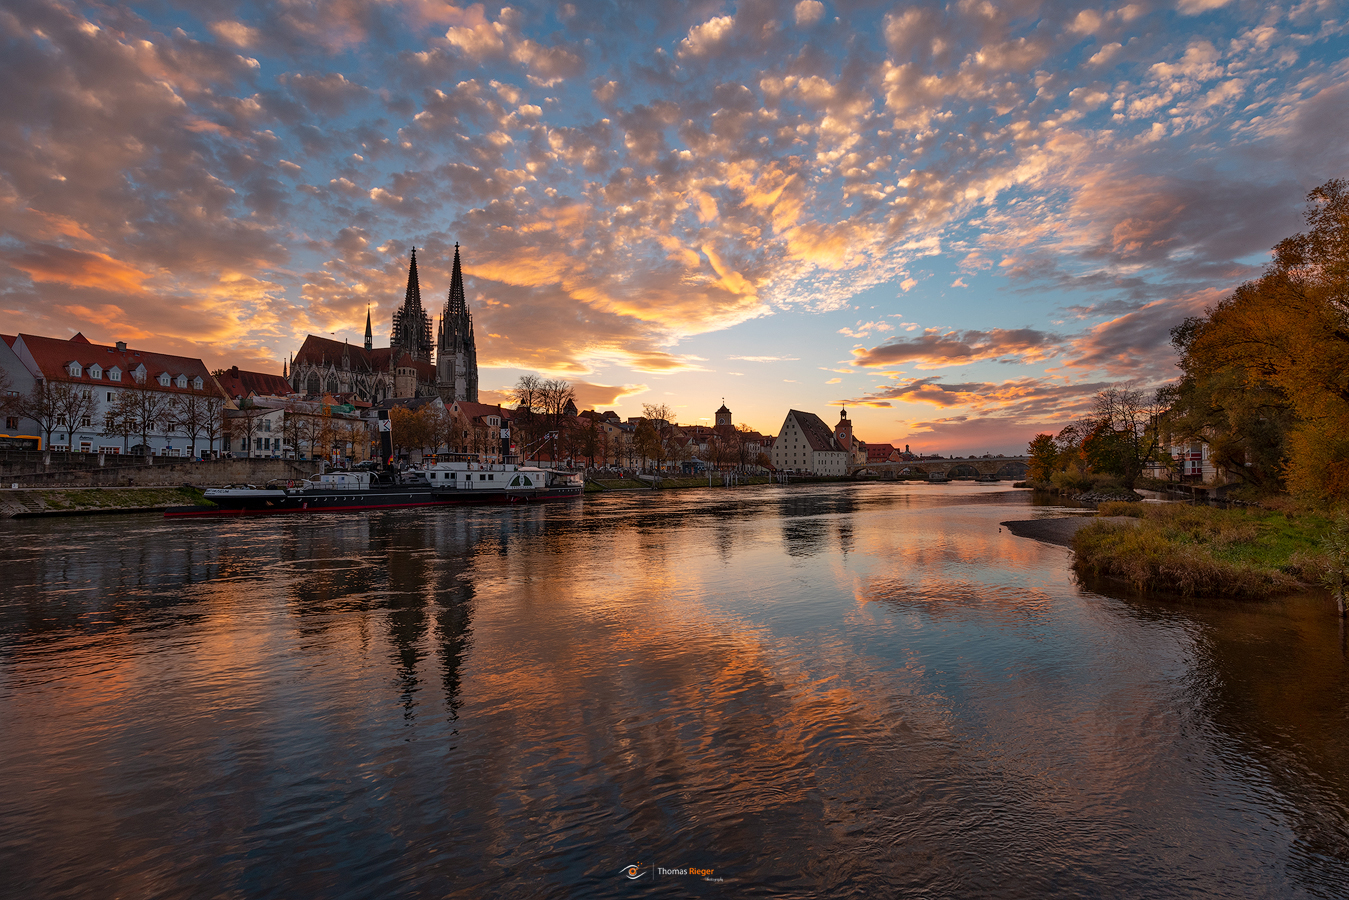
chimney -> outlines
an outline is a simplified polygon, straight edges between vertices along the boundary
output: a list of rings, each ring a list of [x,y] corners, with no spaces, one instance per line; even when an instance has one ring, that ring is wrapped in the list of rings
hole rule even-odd
[[[127,350],[127,346],[126,342],[122,341],[116,341],[116,348],[118,352],[124,352]]]

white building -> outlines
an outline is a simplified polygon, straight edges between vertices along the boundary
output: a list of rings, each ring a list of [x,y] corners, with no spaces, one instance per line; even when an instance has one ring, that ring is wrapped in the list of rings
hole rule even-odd
[[[838,444],[829,426],[814,414],[790,409],[769,454],[773,465],[779,471],[798,472],[819,475],[846,475],[850,453]]]
[[[209,398],[219,411],[227,401],[202,360],[128,348],[124,341],[111,346],[93,344],[80,333],[67,340],[19,333],[9,349],[32,376],[34,383],[68,384],[89,401],[76,421],[55,420],[50,435],[50,449],[118,454],[125,450],[152,455],[185,456],[194,442],[199,452],[206,449],[208,441],[199,432],[195,441],[176,424],[177,417],[171,414],[174,403],[188,397]],[[145,434],[117,430],[110,415],[124,393],[135,391],[136,395],[154,398],[144,419],[151,425]]]

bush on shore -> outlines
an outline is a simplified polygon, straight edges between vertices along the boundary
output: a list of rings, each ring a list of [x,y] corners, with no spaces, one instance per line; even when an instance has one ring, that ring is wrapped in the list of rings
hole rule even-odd
[[[1099,508],[1099,516],[1132,516],[1138,523],[1095,521],[1080,530],[1074,539],[1075,569],[1080,575],[1123,579],[1139,591],[1247,598],[1263,598],[1316,584],[1330,564],[1321,542],[1329,524],[1323,517],[1309,514],[1293,516],[1269,510],[1225,509],[1177,504],[1106,504]]]

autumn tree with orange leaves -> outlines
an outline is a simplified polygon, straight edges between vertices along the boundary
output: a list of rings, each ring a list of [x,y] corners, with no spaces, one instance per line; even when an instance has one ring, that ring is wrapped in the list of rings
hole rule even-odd
[[[1281,241],[1261,278],[1242,285],[1201,318],[1189,319],[1172,332],[1184,375],[1178,387],[1171,422],[1178,436],[1207,439],[1224,469],[1236,479],[1281,483],[1298,496],[1335,502],[1349,501],[1349,182],[1336,178],[1308,193],[1307,231]]]

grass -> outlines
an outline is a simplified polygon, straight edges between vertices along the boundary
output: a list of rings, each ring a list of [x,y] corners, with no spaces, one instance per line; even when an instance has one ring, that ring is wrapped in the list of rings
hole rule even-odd
[[[1330,560],[1320,544],[1331,523],[1325,515],[1287,510],[1226,509],[1178,504],[1106,503],[1098,511],[1098,516],[1129,516],[1138,520],[1136,525],[1098,520],[1080,530],[1074,540],[1075,568],[1080,574],[1122,579],[1141,592],[1255,598],[1296,590],[1319,581]]]
[[[37,489],[27,492],[38,501],[41,508],[54,511],[70,511],[90,509],[134,509],[194,505],[208,505],[201,490],[196,488],[147,487],[143,488],[77,489]]]

